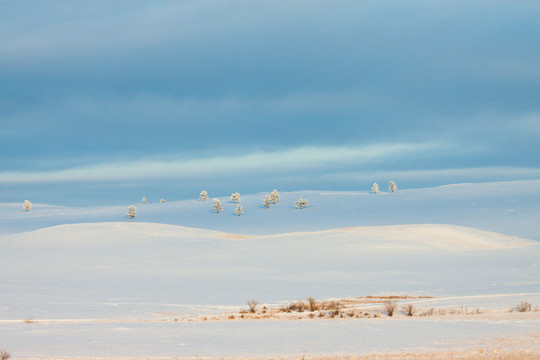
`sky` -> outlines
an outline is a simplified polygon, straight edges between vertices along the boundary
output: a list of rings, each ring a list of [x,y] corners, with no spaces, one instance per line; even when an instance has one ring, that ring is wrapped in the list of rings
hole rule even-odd
[[[74,205],[127,204],[146,196],[150,201],[196,198],[202,189],[212,197],[241,193],[304,190],[368,190],[375,181],[385,190],[392,179],[403,189],[467,182],[484,182],[540,178],[540,3],[536,1],[400,1],[394,0],[180,1],[0,1],[0,202],[39,202]]]

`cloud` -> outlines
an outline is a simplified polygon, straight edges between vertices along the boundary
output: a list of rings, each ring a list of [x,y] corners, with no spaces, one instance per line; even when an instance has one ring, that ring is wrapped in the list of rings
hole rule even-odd
[[[360,182],[367,182],[379,179],[397,179],[414,183],[423,182],[447,183],[469,181],[486,181],[495,179],[498,181],[520,179],[533,179],[540,178],[540,168],[530,167],[506,167],[494,166],[492,167],[449,168],[439,169],[427,169],[398,171],[390,170],[385,171],[359,172],[335,173],[321,176],[320,180],[324,182],[342,179],[354,180]]]
[[[76,167],[54,171],[28,172],[18,171],[0,173],[0,183],[37,183],[71,181],[127,181],[139,179],[166,178],[174,177],[178,179],[185,179],[224,174],[256,174],[262,172],[269,172],[274,174],[291,170],[303,170],[322,171],[326,168],[353,165],[360,165],[378,162],[391,158],[400,158],[414,154],[421,154],[437,152],[447,149],[449,145],[436,144],[429,143],[411,143],[381,144],[365,146],[306,146],[271,152],[256,152],[240,155],[205,157],[197,158],[178,155],[148,158],[137,161],[102,163],[81,167]]]
[[[385,171],[419,181],[449,169],[454,179],[473,176],[473,169],[498,177],[538,167],[538,66],[538,6],[532,2],[473,3],[464,1],[363,1],[337,0],[333,2],[277,1],[270,2],[199,0],[149,2],[139,0],[72,4],[36,1],[4,3],[0,15],[0,183],[54,183],[100,181],[151,183],[144,179],[191,179],[195,184],[202,176],[217,183],[252,181],[259,187],[262,178],[307,177],[309,186],[328,176],[327,186],[345,182],[337,174],[370,178]],[[292,178],[282,184],[299,183]]]

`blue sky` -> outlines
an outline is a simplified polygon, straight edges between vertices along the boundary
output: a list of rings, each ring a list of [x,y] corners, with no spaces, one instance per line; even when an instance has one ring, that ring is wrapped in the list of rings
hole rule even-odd
[[[0,202],[30,199],[36,202],[76,204],[129,203],[146,196],[149,200],[193,198],[204,188],[217,197],[238,192],[311,189],[367,190],[375,180],[384,186],[393,178],[401,188],[442,185],[448,183],[540,178],[540,4],[535,1],[194,1],[77,1],[0,1]]]

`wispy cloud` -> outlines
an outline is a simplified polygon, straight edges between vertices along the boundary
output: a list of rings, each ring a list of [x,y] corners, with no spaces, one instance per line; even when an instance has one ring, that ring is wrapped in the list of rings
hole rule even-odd
[[[135,179],[145,179],[175,177],[179,179],[228,173],[239,174],[253,174],[268,170],[274,174],[288,170],[317,169],[324,172],[324,168],[357,164],[357,165],[383,161],[384,159],[405,157],[414,154],[424,154],[448,149],[449,145],[428,143],[413,143],[381,144],[365,146],[304,146],[281,151],[269,152],[255,152],[241,155],[189,158],[178,156],[155,157],[133,161],[102,163],[87,166],[70,168],[59,170],[34,172],[30,171],[0,172],[0,183],[34,183],[64,181],[127,181]]]
[[[320,183],[336,182],[345,181],[343,182],[370,183],[374,181],[386,181],[393,179],[399,182],[406,182],[410,184],[422,184],[426,183],[447,184],[465,182],[471,182],[498,181],[513,180],[536,179],[540,178],[540,168],[536,167],[511,167],[493,166],[491,167],[447,168],[439,169],[428,169],[408,170],[398,171],[394,170],[362,172],[337,172],[329,174],[324,174],[319,177]]]

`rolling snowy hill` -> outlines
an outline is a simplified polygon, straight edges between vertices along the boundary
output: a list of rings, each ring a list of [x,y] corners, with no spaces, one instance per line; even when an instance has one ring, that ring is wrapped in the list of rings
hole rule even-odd
[[[138,203],[143,194],[134,195],[138,217],[129,221],[126,216],[129,203],[114,207],[63,207],[50,205],[34,204],[32,211],[27,213],[22,210],[22,202],[17,204],[0,204],[0,235],[40,229],[46,227],[67,224],[126,221],[159,223],[206,229],[233,233],[262,235],[301,231],[317,231],[344,227],[419,224],[445,224],[466,226],[540,241],[540,206],[540,180],[506,182],[450,185],[434,188],[403,190],[393,193],[383,192],[373,195],[366,191],[352,192],[306,191],[286,193],[282,191],[280,202],[267,210],[261,206],[264,194],[240,194],[245,214],[239,218],[232,215],[235,206],[228,197],[219,197],[224,208],[223,213],[215,214],[211,212],[211,200],[204,201],[198,200],[198,194],[194,194],[194,200],[170,201],[161,205],[158,199],[149,199],[146,205]],[[302,210],[294,210],[294,202],[301,197],[309,200],[310,207]]]
[[[194,200],[137,205],[137,219],[126,219],[127,206],[95,208],[70,208],[35,204],[31,212],[23,212],[21,204],[0,204],[0,251],[4,256],[0,278],[0,348],[7,348],[19,358],[81,356],[131,357],[214,356],[279,356],[309,352],[317,354],[359,354],[394,351],[445,349],[457,344],[465,348],[468,340],[506,336],[523,338],[540,332],[537,314],[512,320],[502,313],[523,300],[540,304],[540,208],[540,180],[487,184],[469,184],[377,194],[310,191],[281,194],[281,201],[267,210],[260,206],[264,194],[242,195],[245,216],[232,216],[233,204],[223,197],[224,213],[212,214],[209,201]],[[415,304],[420,307],[463,307],[499,310],[495,318],[436,320],[418,318],[324,321],[261,321],[192,323],[172,320],[238,311],[251,298],[271,307],[310,296],[320,299],[397,294],[435,297]],[[310,207],[299,211],[291,205],[301,196],[310,200]],[[369,342],[345,343],[343,338],[366,338]],[[377,341],[382,332],[391,341]],[[311,336],[289,339],[300,332]],[[238,343],[238,337],[245,336],[250,341]],[[397,331],[397,327],[409,330],[408,334]],[[257,342],[257,334],[267,340]]]

